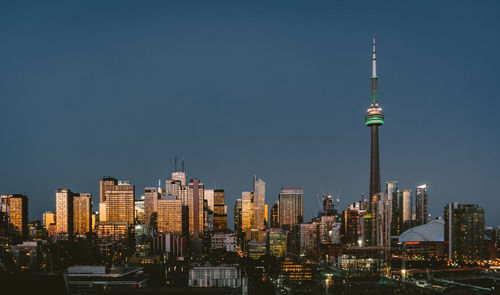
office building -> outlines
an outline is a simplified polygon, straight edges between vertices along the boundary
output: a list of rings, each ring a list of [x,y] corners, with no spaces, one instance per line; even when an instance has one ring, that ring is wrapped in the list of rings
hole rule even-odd
[[[242,229],[242,201],[241,199],[237,199],[235,203],[234,210],[234,229],[236,233],[241,233]]]
[[[289,229],[293,228],[293,224],[302,223],[303,221],[303,187],[282,187],[281,191],[279,195],[279,223],[282,228]]]
[[[261,179],[254,175],[253,182],[254,206],[254,227],[258,229],[264,229],[265,217],[265,201],[266,183]]]
[[[144,206],[145,224],[151,225],[151,220],[153,213],[157,213],[158,211],[158,200],[160,197],[160,195],[156,188],[152,187],[147,187],[145,188],[144,197]],[[168,193],[168,188],[167,191]]]
[[[416,192],[416,218],[417,224],[421,225],[426,223],[429,222],[428,205],[428,186],[425,184],[417,187]]]
[[[189,218],[188,222],[189,226],[189,235],[197,239],[203,234],[203,228],[204,220],[203,211],[204,189],[204,185],[198,181],[198,177],[190,180],[187,193],[187,200],[182,202],[182,203],[188,207],[189,213]]]
[[[242,277],[241,271],[238,266],[195,266],[189,270],[188,286],[191,287],[216,288],[245,288],[246,291],[248,284],[247,279]],[[246,295],[246,292],[242,293]]]
[[[286,232],[279,228],[270,228],[267,235],[268,241],[269,254],[278,258],[281,258],[286,256],[287,237]]]
[[[242,226],[242,231],[246,231],[248,229],[254,228],[254,197],[253,192],[248,191],[244,191],[241,193],[242,215],[242,220],[241,218]]]
[[[105,210],[104,215],[101,221],[120,222],[127,222],[132,226],[134,223],[134,203],[135,187],[127,181],[117,181],[116,179],[109,177],[105,177],[100,182],[100,202],[105,204],[103,209]],[[100,208],[100,213],[103,213],[101,207]]]
[[[204,200],[208,201],[207,202],[207,205],[209,210],[214,211],[214,190],[212,189],[205,189],[204,194]]]
[[[57,234],[73,236],[74,223],[73,216],[74,218],[73,209],[74,211],[73,197],[74,195],[72,191],[68,189],[58,189],[56,192],[56,219],[57,221],[56,226],[56,230]]]
[[[175,198],[175,196],[167,196],[157,201],[158,210],[157,213],[157,222],[158,232],[165,233],[182,234],[182,222],[183,224],[182,215],[182,201]]]
[[[471,263],[483,259],[483,244],[485,229],[484,209],[475,204],[467,204],[449,203],[444,209],[445,228],[444,229],[445,241],[448,245],[448,259],[450,262]]]
[[[214,222],[213,220],[214,226],[214,230],[219,231],[225,231],[227,228],[227,208],[225,205],[225,199],[224,190],[222,189],[218,189],[214,190]]]
[[[12,225],[14,229],[21,237],[26,238],[28,235],[28,200],[27,196],[20,194],[13,194],[11,195],[4,195],[0,196],[0,209],[4,216],[6,216],[8,223]]]
[[[211,248],[214,249],[223,249],[227,251],[228,252],[236,252],[237,250],[237,238],[235,234],[223,233],[214,233],[214,234],[211,239]]]
[[[403,207],[402,208],[402,218],[403,222],[409,221],[412,220],[413,214],[413,212],[412,191],[408,189],[402,191],[403,203],[402,202]]]
[[[73,195],[73,228],[74,234],[79,235],[85,235],[92,230],[92,199],[91,194],[87,193],[77,193]]]
[[[270,228],[278,228],[279,226],[279,201],[276,201],[273,205],[271,209],[270,215],[271,220],[270,224]]]
[[[47,211],[43,213],[43,227],[45,227],[48,231],[49,226],[52,224],[56,225],[56,213],[55,213],[51,211]]]

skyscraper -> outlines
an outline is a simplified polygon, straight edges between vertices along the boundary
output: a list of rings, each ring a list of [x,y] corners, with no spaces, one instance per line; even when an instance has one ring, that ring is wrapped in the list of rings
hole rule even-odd
[[[2,195],[0,198],[0,209],[3,214],[7,216],[8,223],[12,224],[16,232],[18,232],[21,237],[26,238],[28,235],[28,200],[27,196],[20,194],[14,194],[10,195]]]
[[[279,222],[280,226],[288,229],[292,229],[294,224],[301,223],[303,222],[303,187],[282,187],[281,191],[279,195]]]
[[[56,192],[56,219],[57,221],[56,226],[56,230],[57,234],[66,234],[72,237],[74,230],[73,212],[74,208],[73,201],[73,192],[68,189],[58,189]]]
[[[272,207],[271,209],[270,216],[271,214],[270,228],[279,228],[279,201],[276,201]]]
[[[402,217],[403,222],[410,221],[412,220],[413,210],[412,194],[411,190],[407,189],[402,191],[403,201],[402,206],[403,204],[402,211]]]
[[[177,199],[176,200],[176,196],[168,195],[157,201],[157,210],[158,218],[157,220],[158,232],[163,233],[169,233],[182,234],[182,201]]]
[[[421,225],[426,223],[429,221],[428,210],[428,187],[425,183],[424,185],[417,186],[416,193],[416,218],[417,224]]]
[[[151,224],[151,218],[153,214],[158,212],[158,200],[160,197],[160,195],[155,187],[146,187],[145,190],[144,197],[145,195],[144,205],[145,219],[145,223],[149,225]]]
[[[101,221],[118,222],[128,222],[129,226],[134,224],[134,203],[135,187],[127,181],[117,181],[116,179],[109,177],[105,177],[100,182],[100,202],[104,204],[104,206],[100,206],[100,214],[104,213],[105,215]],[[101,212],[104,208],[105,212]]]
[[[241,231],[242,227],[242,201],[241,199],[237,199],[235,203],[234,210],[234,230],[238,235]]]
[[[189,228],[189,234],[197,240],[203,232],[203,211],[204,189],[204,185],[198,181],[198,177],[190,180],[188,188],[187,204],[189,212],[189,222],[188,220]]]
[[[54,212],[50,211],[47,211],[43,213],[43,225],[48,231],[49,226],[52,224],[56,224],[56,215]]]
[[[92,222],[92,201],[91,194],[87,193],[79,193],[77,194],[73,194],[73,230],[75,234],[85,235],[92,230],[91,226]]]
[[[254,227],[258,229],[264,229],[264,225],[265,217],[264,218],[265,210],[265,196],[266,184],[263,180],[259,178],[254,175],[253,182],[254,204],[254,211],[255,209],[254,218]]]
[[[391,235],[395,236],[400,235],[403,231],[403,193],[401,190],[396,189],[396,190],[397,191],[393,192],[392,205],[392,216]]]
[[[227,228],[227,210],[225,205],[225,201],[224,190],[222,189],[217,189],[215,190],[214,191],[214,229],[220,231],[225,231]]]
[[[214,210],[214,190],[212,189],[205,189],[204,192],[204,200],[208,201],[207,202],[208,209],[212,211]]]
[[[242,208],[241,206],[242,213],[241,226],[242,226],[241,230],[244,232],[248,229],[254,228],[254,215],[255,211],[254,196],[253,192],[247,191],[243,191],[241,194],[241,200]]]
[[[384,124],[384,114],[378,104],[377,83],[376,63],[375,42],[375,35],[373,35],[373,43],[372,66],[372,100],[370,106],[365,116],[365,125],[371,128],[371,157],[370,180],[370,193],[369,197],[372,202],[381,191],[380,184],[380,176],[379,153],[378,127]]]
[[[463,204],[451,203],[445,206],[444,210],[445,226],[444,230],[445,240],[448,244],[448,261],[473,262],[483,259],[483,245],[485,224],[484,215],[484,209],[475,204]]]

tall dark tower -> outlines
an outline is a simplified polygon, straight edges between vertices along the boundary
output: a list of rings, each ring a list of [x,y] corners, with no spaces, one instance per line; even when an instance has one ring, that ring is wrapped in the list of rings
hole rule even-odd
[[[378,131],[378,127],[384,123],[384,114],[378,104],[377,87],[376,61],[375,44],[375,35],[373,35],[373,45],[372,68],[372,100],[370,106],[365,116],[365,125],[371,128],[371,156],[370,179],[370,202],[376,201],[377,195],[381,192],[379,154]]]

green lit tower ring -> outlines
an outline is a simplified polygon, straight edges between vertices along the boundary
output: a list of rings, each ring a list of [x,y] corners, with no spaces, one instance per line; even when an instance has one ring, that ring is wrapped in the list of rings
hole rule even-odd
[[[375,35],[373,35],[373,44],[372,67],[372,100],[369,108],[365,116],[365,125],[371,128],[371,156],[370,179],[370,201],[376,200],[377,195],[381,192],[380,177],[379,149],[378,138],[378,127],[384,124],[384,114],[378,104],[377,89],[376,59],[375,46]]]

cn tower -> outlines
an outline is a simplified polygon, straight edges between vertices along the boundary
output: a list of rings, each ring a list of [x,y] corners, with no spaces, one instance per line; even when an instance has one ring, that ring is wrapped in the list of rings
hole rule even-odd
[[[373,44],[372,67],[372,74],[371,78],[372,82],[372,98],[370,106],[365,116],[365,125],[371,128],[371,156],[370,179],[370,202],[376,201],[377,196],[381,191],[380,173],[379,152],[378,127],[384,124],[384,114],[378,104],[377,87],[376,61],[375,40],[375,35],[373,35]]]

